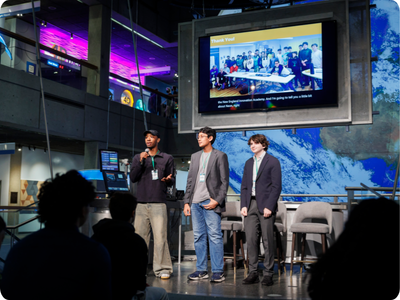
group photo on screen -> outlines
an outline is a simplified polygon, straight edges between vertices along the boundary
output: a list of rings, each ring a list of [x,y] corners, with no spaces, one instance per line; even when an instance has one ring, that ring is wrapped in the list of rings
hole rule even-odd
[[[271,40],[265,40],[210,47],[210,75],[209,79],[210,98],[231,97],[249,95],[258,95],[276,93],[314,91],[323,89],[322,40],[322,34],[316,34],[292,37],[288,37]]]

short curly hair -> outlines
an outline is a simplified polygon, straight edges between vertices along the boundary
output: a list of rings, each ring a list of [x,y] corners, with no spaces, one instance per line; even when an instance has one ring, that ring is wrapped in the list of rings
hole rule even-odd
[[[62,175],[57,174],[55,179],[52,181],[48,180],[41,185],[38,197],[39,201],[38,208],[39,221],[46,224],[50,224],[58,226],[70,226],[71,224],[75,224],[82,215],[82,208],[87,206],[96,198],[95,190],[93,185],[79,174],[77,170],[72,170]]]

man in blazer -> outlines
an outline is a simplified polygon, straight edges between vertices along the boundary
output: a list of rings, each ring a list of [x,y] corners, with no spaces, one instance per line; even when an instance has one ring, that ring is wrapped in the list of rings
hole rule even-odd
[[[224,264],[223,257],[223,237],[221,229],[221,212],[225,211],[225,200],[229,183],[229,166],[226,154],[212,147],[216,137],[216,131],[208,127],[200,129],[198,140],[199,146],[204,150],[194,153],[191,157],[191,163],[188,175],[186,191],[184,198],[184,212],[185,216],[192,215],[192,220],[194,236],[194,244],[197,258],[196,267],[196,271],[187,277],[191,280],[198,280],[208,278],[207,265],[207,235],[209,241],[212,275],[211,282],[221,282],[225,280],[223,269]]]
[[[259,279],[257,271],[259,251],[259,235],[261,234],[265,253],[264,266],[262,285],[269,286],[273,284],[272,280],[274,263],[273,234],[273,229],[277,208],[277,204],[281,191],[281,167],[278,159],[266,153],[270,143],[264,135],[256,134],[249,138],[248,144],[255,155],[246,161],[242,180],[241,191],[241,213],[244,217],[244,224],[247,244],[249,264],[249,276],[243,280],[243,284],[249,284],[258,283]]]

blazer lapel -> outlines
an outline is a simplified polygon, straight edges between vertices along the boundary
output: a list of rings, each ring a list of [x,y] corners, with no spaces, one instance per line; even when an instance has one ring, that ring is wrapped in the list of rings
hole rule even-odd
[[[207,178],[209,176],[210,172],[213,168],[212,167],[214,164],[216,160],[216,155],[217,157],[215,149],[213,149],[210,154],[208,161],[206,175]]]
[[[192,162],[191,161],[191,166],[193,169],[195,179],[194,177],[194,181],[195,180],[198,172],[199,171],[200,161],[201,156],[202,152],[198,152],[193,158],[194,158]]]
[[[256,180],[258,180],[260,176],[268,161],[269,157],[270,156],[266,153],[261,163],[260,167],[258,171]]]

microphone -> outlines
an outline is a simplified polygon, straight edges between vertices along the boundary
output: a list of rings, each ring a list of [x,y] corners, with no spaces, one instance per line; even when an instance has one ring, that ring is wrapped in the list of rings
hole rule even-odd
[[[150,150],[151,149],[147,148],[146,147],[145,152],[149,155]],[[143,158],[140,162],[140,163],[143,167],[144,163],[144,159]]]

